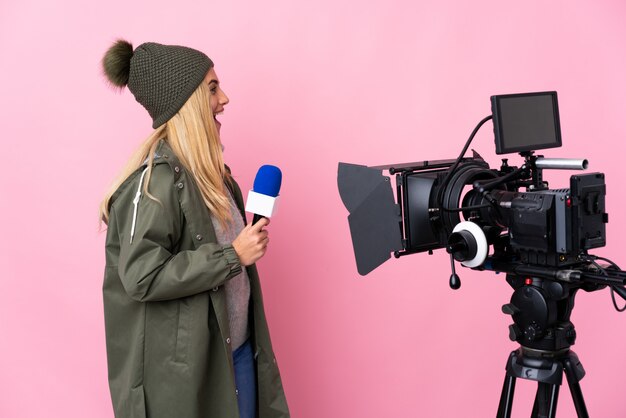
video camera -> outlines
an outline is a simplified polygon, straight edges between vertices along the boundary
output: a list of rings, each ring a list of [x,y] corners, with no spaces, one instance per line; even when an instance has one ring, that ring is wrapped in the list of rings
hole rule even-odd
[[[450,255],[452,272],[450,286],[457,290],[461,283],[455,269],[455,261],[471,269],[504,272],[514,292],[510,303],[503,306],[503,312],[512,316],[514,323],[509,328],[509,338],[520,343],[520,348],[512,353],[507,363],[507,374],[497,417],[509,417],[511,408],[515,378],[534,379],[540,383],[532,416],[554,416],[559,386],[565,369],[579,417],[587,416],[578,381],[586,374],[575,353],[568,348],[575,343],[576,333],[570,319],[577,290],[594,291],[609,286],[615,308],[622,311],[616,304],[614,292],[626,300],[626,273],[610,260],[589,254],[588,250],[605,246],[608,215],[605,210],[606,187],[604,173],[575,174],[570,177],[569,188],[549,189],[542,172],[547,169],[587,170],[587,159],[545,158],[534,153],[539,150],[562,146],[557,92],[544,92],[491,96],[492,114],[482,119],[473,131],[457,159],[371,166],[338,163],[338,189],[343,202],[350,213],[348,217],[358,272],[366,275],[389,259],[392,253],[397,257],[445,248]],[[511,166],[505,157],[498,169],[494,169],[474,150],[472,157],[464,157],[479,128],[489,120],[493,121],[497,154],[519,153],[523,160],[521,166]],[[383,175],[384,170],[395,177],[395,200],[389,177]]]

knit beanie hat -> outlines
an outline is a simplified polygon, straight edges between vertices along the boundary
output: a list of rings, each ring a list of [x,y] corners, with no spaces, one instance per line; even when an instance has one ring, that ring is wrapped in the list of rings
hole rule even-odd
[[[152,127],[156,129],[175,115],[201,83],[209,70],[214,66],[210,58],[203,53],[194,49],[181,46],[163,45],[156,43],[143,43],[133,50],[132,44],[124,40],[118,40],[109,49],[104,56],[102,62],[105,74],[110,82],[115,86],[121,88],[127,85],[137,101],[148,111],[153,120]]]

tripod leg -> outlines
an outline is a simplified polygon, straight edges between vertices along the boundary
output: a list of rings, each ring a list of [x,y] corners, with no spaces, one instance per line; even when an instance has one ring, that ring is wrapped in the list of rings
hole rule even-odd
[[[559,385],[543,383],[539,382],[536,396],[531,418],[555,418],[559,391]]]
[[[582,393],[582,391],[579,382],[580,379],[577,376],[574,370],[574,366],[569,358],[563,361],[564,368],[570,390],[578,417],[579,418],[587,418],[589,417]]]
[[[510,418],[514,394],[516,378],[507,374],[505,378],[498,410],[496,418]]]

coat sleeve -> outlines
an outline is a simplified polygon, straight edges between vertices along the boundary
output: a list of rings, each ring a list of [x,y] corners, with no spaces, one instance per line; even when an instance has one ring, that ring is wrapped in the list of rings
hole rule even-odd
[[[125,290],[132,299],[143,302],[175,299],[207,291],[220,285],[241,272],[242,268],[238,256],[231,245],[224,246],[214,243],[206,243],[193,250],[175,252],[175,247],[180,239],[183,226],[183,219],[177,193],[174,187],[173,174],[167,164],[154,167],[149,192],[160,201],[155,201],[146,196],[141,196],[136,215],[136,223],[131,244],[131,230],[133,226],[133,204],[114,207],[116,221],[120,239],[118,272]],[[136,192],[138,182],[133,182],[132,195]],[[130,199],[119,199],[126,202]]]

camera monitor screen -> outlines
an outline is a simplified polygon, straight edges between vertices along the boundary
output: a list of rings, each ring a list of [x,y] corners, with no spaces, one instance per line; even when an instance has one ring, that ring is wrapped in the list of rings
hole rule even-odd
[[[561,147],[561,137],[557,97],[557,92],[547,92],[501,95],[491,97],[496,149],[496,154],[531,151],[541,149]]]

